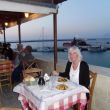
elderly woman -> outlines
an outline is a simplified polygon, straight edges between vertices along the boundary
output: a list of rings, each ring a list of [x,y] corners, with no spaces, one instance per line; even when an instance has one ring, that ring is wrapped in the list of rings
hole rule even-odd
[[[60,76],[65,77],[71,80],[72,81],[77,83],[78,84],[85,86],[87,89],[90,83],[89,73],[89,69],[88,64],[84,61],[82,60],[82,56],[80,51],[78,47],[74,46],[70,48],[69,47],[68,53],[68,57],[69,61],[67,63],[66,68],[64,73],[59,73],[59,77]],[[56,71],[53,71],[53,74],[56,75],[58,74]]]
[[[80,51],[78,47],[74,46],[70,48],[69,47],[68,53],[68,57],[69,61],[67,63],[66,68],[64,73],[59,73],[55,71],[53,71],[53,75],[58,75],[64,77],[65,77],[78,84],[85,86],[87,88],[88,88],[90,83],[89,70],[88,64],[84,61],[82,60],[82,56]],[[89,99],[89,95],[87,92],[86,96],[87,94],[87,99]],[[87,106],[86,104],[85,110],[87,110]]]
[[[90,83],[89,70],[88,64],[84,61],[82,60],[82,56],[80,51],[78,47],[74,46],[70,48],[69,47],[68,53],[68,57],[69,61],[67,63],[66,68],[64,73],[57,73],[56,71],[53,71],[53,75],[57,75],[59,74],[59,76],[65,77],[78,84],[85,86],[87,88],[88,88]],[[87,99],[89,98],[89,94],[87,94]],[[85,110],[87,109],[86,107]]]

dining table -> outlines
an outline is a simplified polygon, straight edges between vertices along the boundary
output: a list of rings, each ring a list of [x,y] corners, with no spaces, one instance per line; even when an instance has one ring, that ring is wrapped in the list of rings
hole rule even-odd
[[[21,102],[23,110],[30,110],[29,108],[31,108],[31,110],[66,110],[67,109],[78,103],[80,104],[80,110],[84,110],[85,106],[87,103],[86,93],[89,93],[89,90],[83,86],[75,83],[67,79],[63,81],[61,81],[58,79],[62,77],[58,76],[51,76],[49,80],[46,83],[45,81],[45,85],[39,85],[38,82],[39,79],[36,78],[36,80],[31,82],[23,81],[23,82],[19,84],[14,87],[13,92],[15,92],[19,94],[18,99]],[[63,88],[60,86],[65,85],[65,87]]]

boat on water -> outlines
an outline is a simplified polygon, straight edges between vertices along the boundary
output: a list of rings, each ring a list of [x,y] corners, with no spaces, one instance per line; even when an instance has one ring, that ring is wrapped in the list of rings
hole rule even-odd
[[[107,50],[105,47],[101,46],[89,46],[88,49],[88,51],[93,52],[103,52]]]
[[[74,38],[71,42],[67,42],[63,43],[63,47],[68,48],[75,45],[76,46],[80,46],[78,47],[85,46],[90,46],[89,43],[88,45],[84,39],[76,39],[74,36]]]
[[[53,48],[51,47],[39,47],[38,49],[37,47],[37,52],[53,52]]]
[[[70,48],[72,46],[78,46],[81,51],[87,51],[89,46],[91,46],[91,45],[87,43],[84,39],[76,39],[74,36],[74,38],[71,42],[67,42],[63,43],[64,51],[67,51],[69,47]]]

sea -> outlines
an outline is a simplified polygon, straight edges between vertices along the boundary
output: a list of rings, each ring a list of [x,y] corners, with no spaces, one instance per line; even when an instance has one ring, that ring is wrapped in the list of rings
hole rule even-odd
[[[110,50],[105,50],[107,51],[98,52],[82,51],[81,52],[83,57],[83,61],[84,59],[88,64],[93,65],[105,67],[110,68]],[[33,42],[24,42],[22,43],[24,47],[28,45],[31,45],[33,49],[43,48],[48,47],[53,47],[54,43],[53,44],[53,40],[48,40],[42,41],[44,40],[38,41],[37,40]],[[96,45],[100,45],[105,46],[110,48],[110,38],[92,38],[90,39],[85,39],[85,41],[89,44]],[[39,52],[35,51],[31,53],[37,58],[40,58],[48,60],[53,60],[54,58],[54,53],[52,52]],[[66,51],[58,51],[58,62],[59,62],[62,63],[60,62],[66,63],[68,59],[68,52]],[[61,40],[62,39],[58,40],[58,48],[63,48],[63,43],[67,42],[71,42],[73,40],[71,39],[63,39]],[[15,49],[16,47],[16,43],[11,43],[12,48]]]

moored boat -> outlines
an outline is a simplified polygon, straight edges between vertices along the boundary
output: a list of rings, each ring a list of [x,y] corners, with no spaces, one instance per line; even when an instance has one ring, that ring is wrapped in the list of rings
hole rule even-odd
[[[53,48],[51,47],[39,47],[38,49],[37,47],[37,52],[53,52]]]
[[[101,52],[106,51],[106,48],[102,46],[89,46],[88,49],[88,51],[93,52]]]
[[[74,38],[71,42],[67,42],[63,43],[63,47],[68,48],[75,45],[76,46],[90,46],[89,43],[88,45],[84,39],[76,39],[74,36]]]

